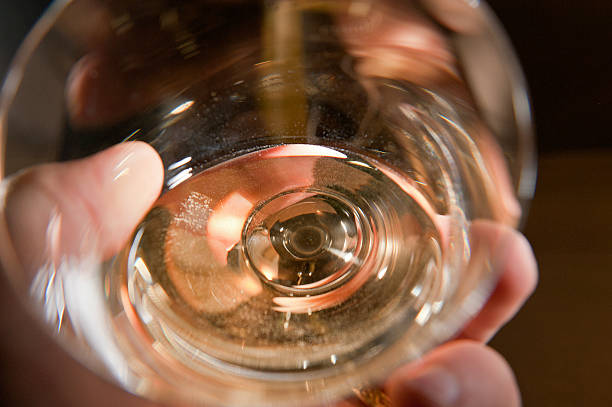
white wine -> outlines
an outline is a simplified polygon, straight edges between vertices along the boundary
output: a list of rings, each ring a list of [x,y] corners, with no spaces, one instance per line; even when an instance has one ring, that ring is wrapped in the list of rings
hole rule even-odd
[[[529,166],[531,157],[528,104],[515,61],[485,5],[459,1],[451,13],[435,1],[229,1],[147,2],[129,1],[65,2],[51,10],[21,52],[5,89],[3,124],[8,154],[6,168],[18,168],[10,160],[28,158],[35,162],[83,158],[123,140],[140,140],[155,148],[164,166],[163,191],[148,213],[138,213],[141,222],[117,223],[117,230],[85,226],[74,257],[56,249],[62,218],[70,225],[72,214],[60,214],[46,230],[49,246],[43,255],[44,267],[32,278],[16,272],[54,330],[70,344],[70,351],[132,393],[173,405],[274,406],[326,404],[381,382],[397,366],[414,360],[455,334],[484,303],[498,274],[486,240],[471,233],[478,220],[515,225],[521,213],[515,192],[527,199],[531,192]],[[135,207],[136,188],[100,207],[118,214]],[[120,228],[133,233],[128,242],[116,242]],[[96,15],[94,25],[77,24],[87,16]],[[123,247],[118,253],[108,253],[108,242]],[[32,97],[41,86],[48,91],[45,98]],[[54,69],[36,69],[41,63]]]
[[[347,150],[314,145],[291,144],[271,147],[241,155],[204,171],[182,182],[163,194],[137,230],[135,237],[116,266],[114,278],[129,295],[123,305],[143,329],[148,340],[158,344],[157,350],[192,366],[213,364],[228,369],[237,366],[264,371],[292,371],[337,365],[371,353],[372,346],[384,336],[402,334],[411,327],[405,320],[422,325],[439,304],[442,289],[440,220],[414,181],[375,160]],[[398,331],[398,321],[405,321]]]

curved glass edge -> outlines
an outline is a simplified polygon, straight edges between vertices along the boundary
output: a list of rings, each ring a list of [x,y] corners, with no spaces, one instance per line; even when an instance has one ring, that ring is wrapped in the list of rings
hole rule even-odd
[[[45,11],[28,34],[20,46],[11,63],[0,89],[0,179],[3,179],[5,175],[5,160],[7,135],[8,117],[9,108],[13,101],[23,78],[24,70],[40,42],[50,30],[58,17],[73,0],[55,0]]]
[[[517,139],[519,143],[517,164],[518,170],[513,180],[516,194],[523,211],[518,225],[519,229],[523,228],[527,218],[529,206],[535,192],[537,175],[537,155],[531,98],[525,75],[521,67],[520,62],[509,37],[499,19],[488,4],[481,1],[477,3],[488,22],[488,29],[494,34],[489,38],[499,49],[507,65],[508,83],[512,86],[511,97]]]

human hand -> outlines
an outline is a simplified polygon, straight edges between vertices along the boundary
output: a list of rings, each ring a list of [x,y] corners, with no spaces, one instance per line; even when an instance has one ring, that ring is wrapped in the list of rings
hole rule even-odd
[[[537,280],[537,267],[533,253],[526,239],[520,233],[499,224],[482,224],[478,230],[472,230],[472,238],[492,239],[493,251],[498,253],[497,259],[501,274],[496,287],[487,302],[477,315],[465,326],[455,339],[433,350],[417,363],[408,365],[396,371],[386,383],[385,388],[396,406],[486,406],[515,407],[521,405],[520,393],[511,369],[505,360],[485,344],[502,326],[512,318],[535,288]],[[503,245],[496,247],[502,251],[496,251],[495,245]]]
[[[31,169],[5,182],[5,220],[10,239],[17,255],[16,259],[28,273],[34,273],[50,253],[58,256],[78,252],[78,243],[84,234],[96,231],[103,256],[110,256],[119,249],[159,193],[163,174],[159,157],[147,144],[135,142],[119,145],[89,158],[69,163],[47,165]],[[536,266],[529,246],[522,236],[508,227],[481,221],[472,230],[472,237],[491,241],[493,247],[503,244],[504,251],[499,252],[499,264],[503,271],[497,286],[486,305],[456,339],[436,349],[419,361],[404,367],[395,372],[384,386],[395,405],[486,406],[516,406],[520,404],[519,394],[511,371],[502,358],[482,344],[514,314],[532,290],[536,280]],[[47,232],[52,219],[61,219],[63,227],[60,236],[50,236]],[[3,260],[7,268],[6,246],[3,245]],[[81,395],[85,400],[96,391]],[[125,398],[135,402],[126,393]]]
[[[13,180],[7,194],[6,219],[17,254],[14,260],[33,272],[49,254],[57,256],[78,252],[83,231],[95,230],[101,239],[97,243],[104,256],[110,256],[120,247],[158,194],[161,181],[158,160],[143,144],[131,144],[136,151],[134,164],[128,164],[130,171],[112,170],[129,154],[120,146],[101,154],[95,162],[89,159],[76,163],[33,169]],[[385,387],[393,402],[399,405],[429,404],[438,405],[489,405],[514,406],[521,402],[511,371],[499,357],[481,344],[516,312],[535,284],[535,263],[530,249],[519,234],[501,225],[484,225],[483,230],[472,229],[475,234],[486,239],[497,237],[503,241],[505,259],[498,262],[504,271],[497,288],[486,305],[457,339],[438,348],[418,362],[399,370],[390,378]],[[115,122],[157,103],[161,99],[187,86],[201,66],[201,60],[192,60],[175,65],[177,82],[169,84],[158,93],[146,93],[150,83],[157,80],[154,73],[143,75],[141,80],[132,82],[142,71],[136,70],[129,73],[113,71],[115,57],[102,51],[85,57],[75,68],[67,92],[72,124],[87,126],[104,125]],[[374,62],[382,58],[364,59],[361,68],[367,74],[388,72],[396,76],[400,67],[410,67],[408,73],[421,76],[424,86],[447,80],[446,73],[452,72],[454,61],[444,59],[450,55],[443,49],[433,55],[436,65],[433,71],[426,70],[427,66],[419,65],[418,55],[411,61],[380,67]],[[132,207],[118,213],[115,198],[133,196]],[[48,225],[59,216],[62,222],[61,232],[50,241]],[[125,79],[109,92],[106,85],[116,79],[118,74]],[[124,95],[138,95],[122,105],[124,110],[116,111],[117,101],[126,101]],[[95,180],[116,178],[117,182],[103,185]],[[148,169],[150,176],[139,174],[138,167]],[[425,51],[439,46],[425,41]],[[68,185],[68,193],[57,193]],[[423,28],[417,20],[413,27]],[[430,33],[425,25],[423,33]],[[100,185],[94,192],[92,185]],[[439,38],[424,36],[435,41]],[[457,403],[448,402],[454,397]]]

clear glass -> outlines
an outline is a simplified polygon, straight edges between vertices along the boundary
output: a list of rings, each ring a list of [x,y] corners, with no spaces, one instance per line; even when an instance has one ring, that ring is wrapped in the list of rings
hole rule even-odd
[[[378,384],[391,370],[453,337],[484,303],[499,274],[490,240],[478,238],[478,231],[495,223],[518,227],[534,187],[534,154],[528,98],[519,67],[501,30],[485,3],[466,0],[376,1],[372,0],[178,1],[169,6],[162,2],[99,0],[56,1],[25,41],[5,82],[2,95],[3,177],[10,177],[27,166],[84,157],[117,143],[139,140],[149,143],[159,153],[165,169],[162,193],[122,248],[109,258],[100,249],[101,230],[83,230],[77,253],[49,260],[36,270],[25,270],[3,215],[3,267],[27,302],[76,358],[130,391],[155,400],[237,406],[315,404],[336,400]]]

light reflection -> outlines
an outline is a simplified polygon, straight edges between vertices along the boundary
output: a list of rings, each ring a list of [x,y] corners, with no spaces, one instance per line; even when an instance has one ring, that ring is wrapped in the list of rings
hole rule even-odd
[[[366,168],[372,169],[373,167],[368,164],[364,162],[353,160],[349,161],[346,162],[349,164],[350,164],[363,167]]]
[[[441,310],[444,303],[444,301],[440,300],[432,303],[432,311],[433,313],[437,313]]]
[[[101,361],[106,367],[109,373],[120,381],[125,380],[128,371],[125,360],[116,343],[115,338],[111,333],[111,325],[108,312],[104,287],[106,280],[100,277],[100,261],[96,251],[92,250],[77,256],[64,255],[56,261],[51,260],[37,271],[30,286],[30,293],[42,307],[43,315],[59,335],[64,331],[74,335],[79,342],[86,343],[89,349],[94,353],[101,356]],[[125,292],[121,291],[122,297]],[[50,229],[55,228],[50,225]]]
[[[222,264],[227,263],[227,253],[241,240],[242,230],[245,222],[254,204],[238,192],[234,192],[218,203],[212,212],[207,225],[207,234],[210,241],[221,243],[211,247],[217,260]]]
[[[256,295],[260,293],[262,289],[261,285],[260,280],[253,276],[246,273],[243,278],[241,278],[238,285],[242,291],[241,293],[247,295],[247,297],[251,297]]]
[[[173,189],[174,188],[186,180],[190,178],[193,174],[193,168],[189,168],[182,171],[170,179],[167,183],[169,189]]]
[[[140,127],[139,129],[134,130],[130,135],[123,140],[123,142],[129,141],[129,140],[141,131]]]
[[[192,160],[192,156],[188,156],[168,166],[167,170],[170,171],[174,170],[188,163]]]
[[[415,320],[416,323],[422,326],[428,321],[432,313],[432,308],[430,304],[429,303],[425,303],[420,311],[416,317]]]
[[[134,152],[130,152],[117,164],[115,165],[114,170],[120,172],[113,178],[115,179],[119,178],[123,173],[128,173],[126,172],[129,168],[130,167],[125,167],[125,164],[134,156]],[[121,168],[124,167],[126,168]]]
[[[348,157],[344,153],[327,147],[317,145],[295,144],[285,145],[270,149],[265,152],[263,156],[268,157],[312,156],[323,157],[329,157],[345,159]]]
[[[191,100],[183,103],[174,108],[168,115],[168,116],[172,116],[180,114],[184,112],[193,106],[194,102],[195,101]]]
[[[377,274],[377,277],[379,280],[383,278],[385,275],[387,271],[387,266],[386,266],[382,268],[381,268]]]
[[[358,258],[355,258],[352,253],[346,253],[341,250],[331,247],[330,247],[326,250],[330,253],[341,259],[346,263],[353,261],[354,261],[355,264],[360,265],[361,263]]]
[[[292,313],[290,311],[286,313],[285,317],[285,321],[283,325],[283,327],[285,330],[289,328],[289,322],[291,318]]]
[[[135,269],[137,270],[139,274],[144,280],[147,284],[152,284],[153,282],[151,275],[144,261],[143,261],[141,257],[138,257],[134,264]]]
[[[268,281],[272,281],[276,279],[278,276],[278,258],[276,258],[273,264],[277,267],[271,267],[270,265],[266,264],[262,264],[260,267],[260,271]]]

